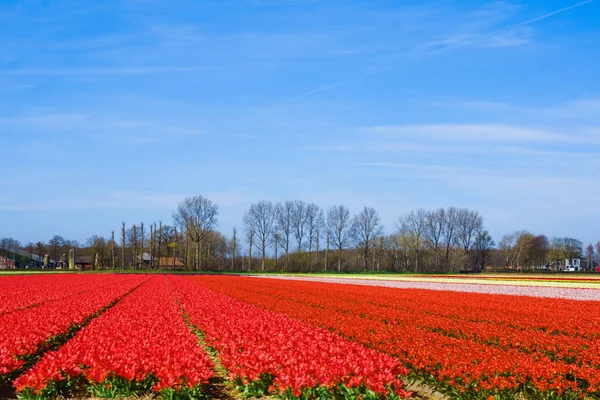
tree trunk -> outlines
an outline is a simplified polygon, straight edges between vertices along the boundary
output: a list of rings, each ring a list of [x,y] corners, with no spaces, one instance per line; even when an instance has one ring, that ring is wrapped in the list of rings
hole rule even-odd
[[[326,242],[326,258],[325,262],[324,271],[327,272],[329,261],[329,249],[330,241],[329,232],[327,233]]]
[[[140,263],[140,268],[141,270],[144,266],[144,225],[145,224],[141,223],[141,244]]]
[[[111,243],[111,266],[113,270],[116,268],[115,259],[115,233],[113,230],[111,233],[112,238]]]
[[[278,269],[278,241],[279,240],[275,239],[275,271],[279,270]]]
[[[319,264],[319,231],[317,231],[316,236],[316,241],[315,245],[316,249],[315,248],[316,254],[315,259],[316,257],[315,265],[315,269],[317,269]]]
[[[155,231],[152,223],[150,226],[150,234],[151,232],[150,239],[150,269],[153,269],[154,267],[154,237]]]
[[[159,224],[159,229],[158,248],[158,268],[160,268],[160,259],[162,252],[161,254],[162,236],[162,221],[160,221]]]
[[[177,238],[177,229],[175,226],[174,233],[174,237],[173,256],[173,265],[172,269],[174,270],[176,267],[176,258]],[[187,238],[188,236],[186,231],[186,251],[185,249],[186,257],[186,263],[187,263],[188,241]],[[186,264],[186,269],[187,269],[187,265]]]
[[[126,238],[126,229],[124,221],[122,224],[122,241],[121,246],[122,244],[121,253],[121,269],[125,269],[125,258]]]
[[[249,247],[248,265],[248,271],[251,271],[252,263],[252,242]]]

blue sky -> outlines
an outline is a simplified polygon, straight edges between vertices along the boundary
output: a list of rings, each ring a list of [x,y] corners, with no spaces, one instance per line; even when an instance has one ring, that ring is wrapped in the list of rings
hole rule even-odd
[[[520,228],[553,236],[573,236],[587,243],[600,240],[600,1],[453,1],[263,0],[180,1],[152,0],[110,1],[0,1],[0,235],[26,241],[47,240],[54,234],[82,241],[94,234],[108,235],[121,224],[160,221],[168,224],[177,205],[186,196],[201,194],[220,204],[220,230],[228,235],[234,226],[241,228],[243,214],[251,203],[261,200],[304,199],[326,207],[342,203],[355,212],[368,205],[378,209],[388,232],[393,232],[397,218],[412,209],[454,205],[479,210],[494,239]]]

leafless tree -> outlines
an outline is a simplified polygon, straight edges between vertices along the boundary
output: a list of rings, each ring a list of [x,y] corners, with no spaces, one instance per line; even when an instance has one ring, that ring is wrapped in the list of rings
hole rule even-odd
[[[122,222],[121,237],[121,268],[124,269],[126,268],[125,263],[125,252],[127,243],[126,242],[126,229],[125,222]]]
[[[141,242],[140,261],[140,268],[143,268],[144,266],[144,241],[145,237],[144,230],[144,225],[143,221],[140,225],[140,234]]]
[[[351,218],[349,209],[342,205],[337,206],[333,206],[328,210],[327,217],[327,228],[330,233],[335,245],[338,250],[338,271],[341,271],[342,250],[347,246],[350,239]]]
[[[113,270],[116,269],[115,256],[115,234],[114,230],[112,231],[111,232],[111,266]]]
[[[320,235],[321,229],[320,229],[316,231],[315,244],[316,257],[315,268],[317,269],[319,268],[320,260],[320,255],[319,250],[320,250],[319,246],[320,242]]]
[[[137,258],[137,252],[138,234],[136,225],[133,225],[131,233],[131,241],[133,250],[132,257],[132,264],[134,269],[138,268],[137,267],[136,256]]]
[[[323,228],[325,224],[324,219],[323,212],[317,204],[311,203],[306,206],[306,228],[308,240],[309,271],[310,269],[312,272],[312,250],[313,244],[316,240],[317,247],[316,251],[318,256],[318,239],[319,233]]]
[[[232,238],[230,243],[231,253],[231,269],[233,272],[234,268],[238,243],[237,234],[237,229],[233,227],[233,233]]]
[[[475,241],[477,232],[482,229],[483,219],[477,211],[470,210],[463,208],[464,209],[459,209],[457,219],[457,241],[463,252],[464,260],[464,269],[468,267],[470,251]]]
[[[476,238],[474,248],[476,252],[476,257],[475,261],[480,271],[486,266],[486,261],[488,258],[490,251],[495,247],[495,242],[489,234],[487,230],[481,229],[476,233]]]
[[[64,246],[65,248],[66,243],[65,239],[60,236],[56,235],[51,238],[48,243],[51,247],[53,250],[53,261],[57,261],[59,256]]]
[[[251,271],[252,267],[252,248],[254,244],[254,231],[251,227],[248,231],[247,236],[248,241],[249,245],[248,252],[248,271]]]
[[[331,233],[328,228],[326,231],[326,244],[325,263],[324,269],[325,273],[328,269],[329,263],[329,253],[330,243]]]
[[[281,236],[280,245],[285,252],[285,270],[288,270],[289,264],[289,249],[292,236],[292,223],[294,207],[294,203],[291,201],[286,201],[283,203],[278,203],[275,207],[275,231]]]
[[[273,235],[274,250],[275,264],[275,270],[278,270],[278,250],[279,244],[281,240],[281,236],[278,232],[274,232]]]
[[[427,212],[423,209],[419,209],[416,211],[412,211],[403,217],[399,218],[398,223],[398,230],[408,242],[411,250],[415,253],[415,261],[414,272],[419,272],[419,257],[424,244],[424,236],[426,231],[427,217]]]
[[[591,271],[593,266],[594,248],[593,244],[590,243],[587,247],[586,254],[586,269],[589,271]]]
[[[153,269],[155,268],[155,247],[156,227],[156,223],[152,223],[151,225],[150,223],[150,268]]]
[[[10,257],[10,253],[12,253],[12,259],[16,261],[16,256],[17,252],[22,248],[21,244],[18,240],[11,237],[5,237],[0,240],[0,254],[4,254],[7,258]]]
[[[292,224],[291,224],[293,235],[297,242],[298,262],[300,265],[300,256],[302,248],[302,242],[304,238],[306,232],[307,226],[307,204],[303,201],[297,200],[293,202],[292,220]]]
[[[179,205],[177,211],[174,215],[175,222],[185,229],[190,238],[195,244],[196,255],[195,260],[195,269],[202,270],[202,246],[206,233],[216,227],[217,223],[218,206],[208,199],[201,196],[195,196],[184,199]]]
[[[505,267],[509,267],[509,266],[513,265],[513,259],[517,258],[514,256],[517,238],[521,235],[521,231],[512,233],[506,234],[502,237],[498,244],[498,248],[503,254],[505,262]]]
[[[261,270],[265,270],[266,250],[271,243],[275,219],[274,205],[270,202],[264,201],[259,201],[258,203],[252,204],[244,217],[244,222],[247,228],[252,230],[256,236],[256,240],[254,244],[261,253]]]
[[[158,268],[160,268],[160,264],[161,260],[160,259],[162,255],[162,246],[163,234],[163,230],[162,221],[159,221],[159,225],[158,242]]]
[[[445,254],[444,257],[444,270],[447,272],[453,272],[453,268],[450,268],[450,254],[456,242],[456,235],[458,216],[458,209],[455,207],[450,207],[445,210],[444,216],[444,227],[442,231],[442,242],[444,245]]]
[[[369,250],[374,244],[372,240],[383,233],[383,227],[378,212],[373,208],[365,206],[363,210],[352,218],[351,234],[361,252],[362,252],[364,264],[364,269],[368,270],[368,260]]]
[[[435,211],[428,211],[426,214],[426,222],[424,234],[425,238],[430,244],[434,253],[435,265],[435,270],[439,272],[439,265],[440,247],[446,226],[444,222],[446,218],[446,211],[444,208],[440,208]]]

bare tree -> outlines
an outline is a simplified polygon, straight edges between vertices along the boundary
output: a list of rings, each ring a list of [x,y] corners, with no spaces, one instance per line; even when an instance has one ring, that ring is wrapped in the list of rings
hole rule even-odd
[[[261,253],[261,270],[265,270],[266,250],[271,243],[275,219],[274,205],[270,202],[264,201],[260,201],[257,203],[251,205],[244,217],[244,222],[248,229],[251,229],[256,235],[256,240],[255,245]]]
[[[477,270],[480,271],[486,266],[486,261],[488,257],[490,252],[495,246],[495,242],[489,234],[487,230],[482,229],[477,232],[474,246],[476,253],[476,257],[475,261],[477,266]]]
[[[411,249],[415,254],[415,261],[414,272],[419,272],[419,257],[424,244],[424,235],[426,231],[427,217],[427,212],[423,209],[419,209],[416,211],[412,211],[404,217],[399,218],[398,223],[398,228],[402,235],[408,240]]]
[[[333,206],[328,210],[327,217],[327,228],[330,233],[336,247],[337,247],[339,256],[338,261],[338,271],[341,271],[342,250],[347,246],[350,239],[351,218],[349,209],[342,205],[337,206]]]
[[[124,269],[126,268],[125,264],[125,260],[126,240],[126,229],[125,222],[122,222],[121,237],[121,268]]]
[[[143,221],[140,225],[141,244],[140,259],[140,268],[141,270],[144,266],[144,241],[145,237],[144,232],[144,224]]]
[[[326,232],[326,245],[325,262],[324,271],[326,272],[328,268],[329,264],[329,253],[330,243],[331,233],[328,228]]]
[[[111,266],[113,270],[116,269],[115,256],[115,234],[114,230],[112,231],[111,232]]]
[[[195,244],[196,255],[195,260],[195,269],[202,270],[202,245],[207,231],[212,230],[217,224],[218,206],[208,199],[201,196],[195,196],[184,199],[179,205],[177,211],[174,215],[175,222],[185,229],[190,238]]]
[[[273,234],[274,251],[275,261],[275,269],[277,272],[278,268],[278,250],[279,244],[281,240],[281,236],[279,233],[275,232]]]
[[[440,247],[446,226],[444,222],[446,218],[446,211],[444,208],[440,208],[435,211],[430,211],[426,213],[426,221],[424,234],[425,238],[430,244],[434,253],[435,266],[435,270],[439,271],[439,265]]]
[[[283,203],[277,203],[275,207],[275,231],[281,236],[280,245],[285,252],[286,259],[285,262],[285,270],[288,270],[289,264],[289,248],[292,235],[292,224],[294,205],[293,201],[286,201]]]
[[[21,244],[18,240],[11,237],[5,237],[0,240],[0,254],[5,254],[6,258],[10,257],[10,253],[12,253],[12,259],[16,261],[16,257],[17,253],[21,248]]]
[[[156,223],[152,223],[151,225],[150,223],[150,268],[154,270],[155,264],[155,259],[154,261],[155,251],[155,245],[156,227]]]
[[[254,231],[251,227],[248,231],[247,235],[249,246],[248,253],[248,271],[251,271],[252,267],[252,248],[254,244]]]
[[[160,259],[162,255],[162,248],[163,230],[162,221],[159,221],[159,225],[158,244],[158,268],[160,268],[160,264],[161,260]]]
[[[373,239],[382,234],[383,234],[383,227],[378,213],[374,208],[368,207],[364,207],[364,209],[358,214],[353,217],[352,221],[351,234],[357,245],[357,247],[361,249],[364,263],[364,269],[368,270],[368,256],[370,247],[374,246]]]
[[[56,235],[51,238],[48,243],[51,247],[53,250],[53,260],[56,261],[58,260],[58,257],[61,252],[62,248],[66,245],[66,242],[64,238],[60,236]]]
[[[593,244],[590,243],[587,247],[586,254],[586,268],[588,271],[592,271],[593,263],[594,252],[594,248]]]
[[[293,234],[297,242],[298,262],[300,265],[300,256],[302,248],[302,242],[304,238],[307,227],[307,204],[303,201],[298,200],[293,202],[292,221],[291,225]]]
[[[233,227],[233,233],[232,238],[230,243],[231,253],[231,269],[233,272],[235,261],[237,248],[238,244],[237,233],[237,229]]]
[[[133,225],[131,233],[131,241],[133,250],[132,257],[132,264],[134,269],[138,268],[137,267],[136,256],[137,258],[137,250],[138,234],[136,225]]]
[[[499,250],[502,252],[505,262],[505,267],[508,267],[514,264],[513,263],[514,253],[517,239],[520,235],[522,231],[520,231],[504,235],[499,242],[498,245]]]
[[[313,203],[311,203],[306,206],[306,229],[308,238],[309,266],[309,270],[313,271],[312,270],[312,249],[313,243],[316,239],[316,251],[318,256],[318,241],[319,233],[323,228],[325,224],[324,219],[323,212],[319,206]]]
[[[477,211],[468,210],[463,208],[458,211],[457,222],[457,241],[463,252],[464,258],[464,268],[467,269],[469,262],[469,255],[476,238],[477,232],[482,229],[483,219]]]
[[[456,235],[458,216],[458,209],[455,207],[450,207],[445,210],[444,216],[444,227],[442,231],[442,240],[444,244],[445,255],[444,258],[444,270],[447,272],[453,271],[454,268],[450,269],[450,254],[456,242]]]

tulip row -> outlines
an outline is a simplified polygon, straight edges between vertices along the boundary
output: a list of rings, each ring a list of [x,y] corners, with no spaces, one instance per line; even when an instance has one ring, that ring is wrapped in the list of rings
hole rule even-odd
[[[97,275],[31,275],[29,276],[9,276],[3,277],[0,281],[0,315],[2,315],[27,308],[29,308],[66,298],[83,292],[112,282],[112,280],[107,280],[105,276]]]
[[[189,279],[248,303],[280,312],[305,322],[334,331],[350,339],[398,357],[417,374],[450,394],[464,397],[483,398],[487,396],[510,397],[518,393],[534,393],[534,397],[545,398],[591,395],[600,396],[600,363],[598,339],[600,335],[600,303],[591,302],[421,290],[402,290],[386,288],[321,283],[232,277],[194,277]]]
[[[285,398],[337,398],[345,396],[355,398],[405,398],[411,395],[403,389],[402,377],[408,372],[397,359],[361,345],[348,341],[333,333],[303,323],[283,315],[250,305],[203,287],[203,280],[188,281],[182,277],[171,277],[178,297],[191,323],[203,333],[206,344],[215,349],[222,364],[229,373],[230,379],[234,380],[247,395],[276,394]]]
[[[6,314],[0,316],[0,378],[6,378],[25,365],[28,357],[45,350],[54,345],[59,337],[77,328],[87,320],[141,284],[147,278],[140,276],[104,276],[103,283],[81,293],[73,295],[58,301],[46,303],[36,307],[24,309]]]
[[[172,289],[165,276],[158,276],[151,279],[79,331],[76,336],[58,350],[46,353],[34,367],[14,382],[18,391],[23,398],[51,397],[85,388],[100,397],[126,396],[152,390],[170,398],[181,396],[196,398],[202,394],[203,386],[213,374],[213,366],[209,358],[198,344],[198,339],[187,326],[179,306],[175,301]]]

